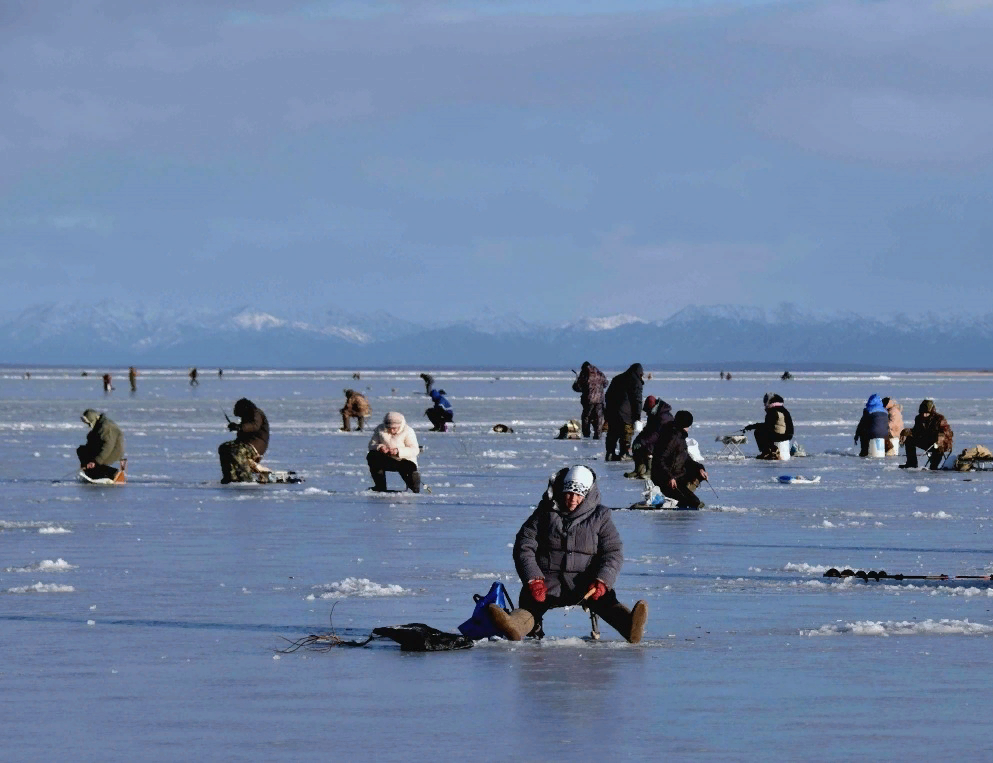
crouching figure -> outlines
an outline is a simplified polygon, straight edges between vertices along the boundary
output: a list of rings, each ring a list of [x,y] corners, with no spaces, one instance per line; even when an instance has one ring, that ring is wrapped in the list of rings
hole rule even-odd
[[[518,531],[513,552],[516,569],[523,583],[518,608],[509,614],[493,604],[488,609],[498,630],[510,640],[522,640],[526,635],[542,636],[542,617],[549,609],[583,604],[633,644],[641,641],[647,616],[647,604],[640,599],[631,610],[619,602],[613,588],[623,561],[622,541],[611,517],[610,509],[602,505],[595,475],[588,467],[578,465],[558,471],[549,481],[548,487],[536,509]]]
[[[371,408],[367,398],[362,394],[352,389],[345,389],[344,392],[346,399],[345,405],[340,411],[342,418],[343,425],[341,431],[347,432],[351,431],[350,422],[351,418],[357,418],[357,431],[363,431],[365,420],[371,413]]]
[[[408,489],[415,493],[419,493],[421,488],[421,479],[418,469],[417,459],[419,452],[419,446],[416,435],[400,412],[388,412],[384,418],[384,422],[375,429],[368,446],[367,461],[374,484],[371,490],[384,493],[387,489],[386,472],[391,471],[399,473]]]

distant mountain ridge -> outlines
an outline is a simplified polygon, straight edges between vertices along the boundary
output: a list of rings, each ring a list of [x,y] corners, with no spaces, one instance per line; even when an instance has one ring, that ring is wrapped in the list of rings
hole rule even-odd
[[[514,315],[485,315],[470,320],[426,327],[385,314],[351,315],[334,310],[280,315],[246,308],[217,311],[137,306],[129,307],[107,301],[93,305],[75,303],[37,305],[0,320],[0,363],[261,367],[386,367],[409,366],[574,367],[586,359],[600,366],[616,367],[638,362],[655,367],[778,365],[786,367],[849,366],[900,368],[981,368],[993,366],[993,313],[980,316],[898,316],[885,321],[849,313],[816,316],[785,303],[770,311],[752,307],[723,305],[686,308],[665,319],[651,322],[632,315],[592,317],[557,326],[529,323]]]

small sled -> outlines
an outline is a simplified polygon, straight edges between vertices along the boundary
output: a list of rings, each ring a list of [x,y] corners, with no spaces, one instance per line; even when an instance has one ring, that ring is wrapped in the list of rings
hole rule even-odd
[[[120,467],[113,478],[98,478],[96,479],[89,477],[82,468],[78,473],[78,477],[79,481],[85,484],[104,485],[102,486],[113,485],[121,485],[127,483],[126,469],[127,463],[127,458],[122,458],[120,462]]]
[[[811,478],[800,475],[781,475],[776,480],[777,482],[785,484],[816,484],[821,482],[821,475]]]

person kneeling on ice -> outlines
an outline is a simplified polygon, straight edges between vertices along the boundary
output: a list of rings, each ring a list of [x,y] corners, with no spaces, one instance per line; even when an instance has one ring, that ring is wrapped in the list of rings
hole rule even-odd
[[[743,429],[747,431],[754,430],[755,441],[759,451],[758,459],[773,460],[779,460],[778,442],[793,440],[794,428],[792,417],[785,407],[783,398],[776,393],[766,393],[763,398],[766,414],[764,421],[748,425]]]
[[[673,420],[673,416],[671,406],[663,400],[658,400],[655,396],[649,395],[645,400],[643,408],[647,415],[645,427],[636,437],[632,445],[632,455],[635,467],[632,471],[623,473],[625,478],[640,479],[647,479],[651,471],[653,454],[664,425]]]
[[[885,406],[878,394],[873,394],[868,398],[854,436],[855,442],[860,442],[860,457],[869,457],[869,442],[874,439],[886,439],[889,435],[889,415]]]
[[[917,449],[918,447],[928,453],[930,469],[937,470],[945,453],[951,452],[953,445],[953,432],[946,418],[937,411],[933,400],[925,399],[921,403],[912,429],[905,429],[901,435],[901,440],[905,446],[907,461],[899,468],[918,468]]]
[[[350,432],[350,418],[357,418],[357,431],[363,431],[365,419],[372,412],[367,398],[362,394],[352,389],[345,389],[344,392],[346,399],[345,405],[340,411],[342,417],[343,425],[341,431]]]
[[[701,481],[709,479],[704,467],[689,456],[686,442],[689,428],[693,425],[693,416],[689,411],[681,410],[675,414],[674,419],[663,426],[655,447],[651,476],[652,481],[664,495],[677,501],[680,507],[699,509],[704,508],[704,503],[694,494]]]
[[[85,444],[78,447],[76,451],[80,465],[89,479],[114,479],[118,474],[118,469],[109,464],[120,461],[124,453],[124,438],[118,425],[103,413],[87,408],[81,416],[81,420],[90,428]]]
[[[516,569],[523,583],[518,609],[508,614],[496,605],[489,605],[488,610],[498,630],[510,640],[518,641],[529,635],[542,637],[542,617],[548,609],[584,604],[631,643],[641,642],[647,617],[647,603],[638,600],[631,611],[619,601],[613,588],[623,561],[622,541],[612,521],[610,509],[602,505],[595,475],[588,467],[578,465],[562,469],[550,478],[547,489],[534,512],[524,523],[517,534],[513,552]]]
[[[237,433],[235,440],[223,442],[218,449],[222,474],[221,484],[227,484],[233,482],[250,482],[254,480],[253,469],[262,459],[269,445],[269,424],[264,412],[248,399],[240,398],[233,407],[233,414],[241,418],[240,422],[228,422],[228,429]]]
[[[383,423],[376,428],[369,442],[367,461],[374,484],[372,490],[378,492],[387,491],[386,471],[398,472],[409,489],[416,494],[420,492],[421,483],[417,462],[419,447],[415,433],[407,424],[403,415],[397,412],[388,412],[384,418]]]
[[[430,396],[434,404],[431,408],[426,410],[425,414],[433,425],[431,431],[439,431],[443,432],[447,431],[447,423],[453,422],[454,416],[454,412],[452,406],[444,395],[444,390],[431,389]]]

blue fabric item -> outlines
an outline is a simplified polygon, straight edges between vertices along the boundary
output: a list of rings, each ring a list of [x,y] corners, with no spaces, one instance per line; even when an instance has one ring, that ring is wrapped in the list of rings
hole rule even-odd
[[[886,409],[881,400],[880,396],[877,394],[873,394],[869,397],[865,408],[865,412],[871,414],[881,412],[886,413]]]
[[[454,411],[448,400],[437,390],[432,389],[430,396],[436,407],[439,407],[446,411]]]
[[[514,605],[508,591],[502,582],[495,581],[486,596],[474,595],[475,606],[472,616],[457,628],[465,636],[474,640],[488,638],[499,634],[487,610],[488,604],[494,604],[509,612],[514,610]]]

